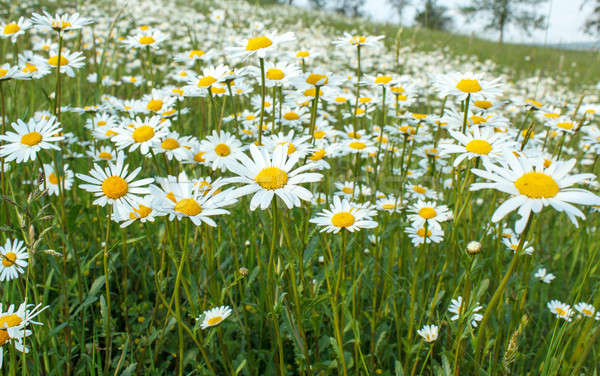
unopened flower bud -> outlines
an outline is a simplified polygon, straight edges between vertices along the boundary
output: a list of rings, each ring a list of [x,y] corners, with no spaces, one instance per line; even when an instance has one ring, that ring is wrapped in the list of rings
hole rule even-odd
[[[480,253],[482,247],[481,243],[480,243],[476,241],[472,241],[468,243],[467,248],[466,250],[469,255],[475,255],[479,253]]]

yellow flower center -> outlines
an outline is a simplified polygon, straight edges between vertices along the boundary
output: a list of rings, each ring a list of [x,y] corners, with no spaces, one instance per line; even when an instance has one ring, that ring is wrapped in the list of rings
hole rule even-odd
[[[423,238],[426,237],[431,237],[432,233],[430,230],[425,231],[425,228],[419,228],[416,233],[417,233],[417,235]]]
[[[435,209],[430,207],[425,207],[421,209],[420,209],[418,213],[420,217],[421,217],[427,220],[430,219],[431,219],[437,216],[437,213]]]
[[[212,86],[211,88],[211,92],[214,94],[224,94],[226,90],[224,87],[218,87]]]
[[[377,76],[375,80],[375,83],[378,84],[385,84],[389,83],[392,79],[392,76]]]
[[[456,88],[459,90],[466,93],[474,93],[478,92],[482,90],[482,88],[478,81],[475,79],[462,79],[457,83]]]
[[[176,139],[172,138],[167,138],[161,143],[161,147],[166,150],[172,150],[178,148],[180,144],[179,143]]]
[[[591,310],[587,309],[583,308],[585,309],[582,309],[582,313],[586,316],[590,316],[594,313]]]
[[[345,228],[353,225],[355,221],[355,217],[349,212],[341,212],[334,214],[331,219],[331,223],[336,227]]]
[[[539,102],[535,100],[531,99],[526,99],[525,101],[526,103],[531,105],[535,107],[542,107],[542,104]]]
[[[197,163],[204,162],[205,160],[203,156],[206,153],[202,152],[201,152],[194,154],[194,161],[199,162]]]
[[[372,101],[372,98],[368,97],[360,97],[359,99],[359,103],[364,104],[364,103],[368,103]]]
[[[36,132],[31,132],[22,136],[21,140],[21,144],[29,146],[34,146],[38,144],[42,141],[42,136],[40,133]]]
[[[299,51],[298,53],[297,51],[296,57],[301,58],[305,58],[310,56],[309,52],[307,51]]]
[[[204,51],[200,50],[192,50],[188,56],[188,57],[192,59],[193,58],[198,57],[198,58],[204,55],[205,54]]]
[[[98,127],[99,126],[103,126],[107,124],[107,122],[103,120],[101,120],[96,123]]]
[[[9,252],[2,256],[2,265],[5,267],[9,267],[13,265],[14,265],[17,257],[15,253],[13,252]]]
[[[48,64],[55,67],[59,65],[59,60],[58,55],[57,55],[50,57],[48,60]],[[64,66],[68,64],[69,64],[69,60],[63,56],[61,54],[60,59],[60,66]]]
[[[4,345],[10,338],[8,332],[5,328],[18,326],[22,321],[21,317],[15,314],[9,314],[11,315],[0,316],[0,328],[3,328],[0,331],[0,347]]]
[[[103,182],[101,187],[103,192],[108,197],[112,199],[117,199],[122,197],[128,193],[128,185],[126,181],[122,177],[118,176],[111,176],[106,178]]]
[[[316,96],[316,88],[313,87],[313,88],[308,89],[304,91],[304,95],[309,97],[313,97]],[[323,90],[319,89],[319,95],[322,96],[322,91]]]
[[[112,154],[111,154],[107,152],[102,152],[98,154],[98,158],[103,159],[109,160],[112,159]]]
[[[390,210],[395,208],[395,204],[391,203],[384,203],[386,204],[382,204],[381,206],[383,209]]]
[[[413,113],[412,115],[415,119],[422,120],[427,118],[427,115],[425,114]]]
[[[318,82],[319,84],[320,85],[324,85],[328,83],[328,77],[325,75],[313,73],[312,73],[306,78],[306,82],[313,85],[317,85]]]
[[[207,320],[207,324],[210,326],[213,326],[218,324],[223,321],[223,320],[222,316],[214,316]]]
[[[6,69],[0,68],[0,78],[5,77],[8,72],[8,70]]]
[[[261,170],[256,177],[255,180],[262,188],[269,190],[275,190],[283,187],[287,184],[288,176],[286,172],[279,168],[275,167],[266,167]]]
[[[574,123],[572,122],[560,122],[555,125],[561,129],[570,130],[574,127]]]
[[[317,161],[322,159],[325,155],[326,154],[324,149],[321,149],[317,150],[311,155],[309,159],[312,161]]]
[[[427,191],[428,190],[424,187],[417,185],[416,185],[411,189],[415,192],[421,194],[425,194]]]
[[[362,142],[358,141],[354,141],[349,144],[349,147],[353,149],[360,150],[364,149],[366,146],[366,144]]]
[[[336,97],[335,101],[338,103],[345,103],[347,100],[347,98],[343,97]]]
[[[366,42],[366,37],[364,36],[353,36],[350,41],[352,45],[356,45],[363,44]]]
[[[111,137],[118,134],[118,133],[112,130],[108,130],[105,135],[107,137]]]
[[[196,216],[202,212],[202,208],[194,199],[190,198],[186,198],[179,201],[175,206],[175,211],[179,212],[188,216]]]
[[[231,151],[229,146],[225,144],[221,143],[221,144],[216,145],[215,149],[215,153],[220,156],[223,157],[227,156],[229,155]]]
[[[284,72],[281,69],[271,68],[266,72],[266,77],[270,80],[280,80],[284,78],[285,76]]]
[[[246,46],[246,50],[249,51],[255,51],[261,49],[266,48],[272,45],[273,43],[268,37],[264,36],[261,36],[249,39]]]
[[[492,107],[492,102],[487,100],[476,100],[478,101],[474,101],[474,105],[479,108],[484,109],[488,109]]]
[[[487,121],[487,119],[483,117],[475,115],[473,116],[471,116],[471,121],[474,122],[472,123],[477,125],[488,122]]]
[[[134,130],[132,134],[132,137],[135,142],[140,143],[150,140],[154,135],[155,133],[153,128],[147,125],[142,125]]]
[[[353,191],[352,187],[343,187],[342,190],[345,194],[352,194],[353,192]]]
[[[53,28],[56,29],[65,29],[72,26],[70,22],[66,21],[53,21],[52,24]]]
[[[210,86],[217,81],[217,79],[211,76],[205,76],[203,77],[202,77],[198,80],[197,87],[208,87]]]
[[[5,35],[9,35],[17,33],[20,29],[19,25],[15,23],[9,23],[4,27],[3,32]]]
[[[492,149],[492,147],[490,143],[485,140],[475,139],[471,141],[465,146],[465,147],[467,151],[476,154],[482,155],[486,155],[490,153]]]
[[[545,112],[544,117],[548,118],[555,119],[560,117],[560,114],[556,113],[546,113]]]
[[[27,62],[25,66],[22,70],[23,73],[34,73],[38,71],[37,67],[34,65],[28,63]]]
[[[555,310],[558,314],[560,316],[564,316],[566,315],[566,311],[559,307],[556,307]]]
[[[151,36],[143,36],[139,39],[139,43],[142,45],[149,45],[155,43],[155,39]]]
[[[138,218],[144,218],[148,216],[152,211],[153,210],[149,207],[142,205],[140,205],[138,209],[134,208],[133,207],[133,212],[130,213],[129,216],[130,219],[134,220]]]
[[[555,196],[560,190],[560,189],[556,181],[550,176],[544,173],[536,172],[530,172],[523,175],[514,182],[515,186],[520,193],[530,198],[550,198]]]
[[[321,139],[327,134],[323,131],[315,131],[314,134],[314,138],[317,139]]]
[[[293,112],[288,112],[283,115],[283,118],[287,120],[297,120],[299,119],[299,115],[297,113]]]
[[[162,100],[158,99],[153,99],[149,101],[146,107],[146,109],[147,109],[151,111],[156,112],[160,111],[162,107],[164,102]]]
[[[49,182],[54,185],[57,185],[59,181],[58,177],[52,172],[48,177]]]

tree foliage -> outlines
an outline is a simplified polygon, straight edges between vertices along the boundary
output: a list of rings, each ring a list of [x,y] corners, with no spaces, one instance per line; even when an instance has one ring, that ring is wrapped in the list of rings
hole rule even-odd
[[[513,25],[530,35],[532,29],[539,29],[546,26],[546,17],[538,12],[539,6],[544,4],[548,0],[471,0],[470,5],[461,8],[462,12],[467,16],[483,16],[487,23],[485,27],[488,30],[495,30],[499,32],[499,40],[501,44],[504,39],[505,30],[508,25]]]
[[[587,1],[582,4],[582,8],[589,3],[593,3],[592,7],[592,11],[590,15],[587,19],[584,28],[585,32],[592,35],[596,35],[600,36],[600,0],[593,1]]]
[[[452,18],[447,14],[448,8],[437,3],[437,0],[427,0],[421,10],[419,10],[415,16],[415,23],[420,26],[431,29],[440,30],[448,30],[452,24]]]

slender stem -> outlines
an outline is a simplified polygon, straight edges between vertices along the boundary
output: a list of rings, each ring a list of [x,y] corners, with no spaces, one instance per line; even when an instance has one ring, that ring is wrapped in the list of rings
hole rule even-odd
[[[261,101],[260,120],[258,126],[259,127],[258,132],[258,141],[257,143],[259,146],[262,145],[262,140],[263,124],[264,116],[265,98],[266,94],[265,77],[265,73],[264,58],[259,58],[261,73]]]
[[[105,283],[106,302],[105,339],[106,354],[105,361],[105,374],[108,370],[111,363],[111,349],[112,345],[111,324],[111,306],[109,278],[108,257],[109,256],[108,247],[110,237],[111,219],[111,207],[109,207],[107,211],[106,229],[106,233],[103,256],[103,264]]]

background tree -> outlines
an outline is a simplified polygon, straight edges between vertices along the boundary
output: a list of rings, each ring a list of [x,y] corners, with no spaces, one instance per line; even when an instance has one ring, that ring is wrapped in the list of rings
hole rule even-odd
[[[334,9],[337,13],[343,14],[347,16],[356,17],[361,15],[362,8],[366,0],[337,0]]]
[[[415,23],[420,26],[431,29],[440,30],[448,30],[452,24],[452,18],[447,14],[448,8],[437,3],[437,0],[426,0],[424,6],[415,16]]]
[[[402,17],[407,6],[411,5],[411,0],[388,0],[389,4],[396,10],[398,17],[399,23],[402,23]]]
[[[592,11],[590,15],[587,19],[584,28],[585,32],[591,35],[596,35],[600,36],[600,0],[591,0],[593,1],[587,0],[582,4],[581,9],[582,9],[588,4],[592,4]]]
[[[482,15],[488,22],[484,29],[491,30],[495,30],[499,32],[499,42],[503,43],[506,28],[510,23],[529,34],[532,29],[540,29],[546,27],[546,17],[538,13],[539,6],[544,4],[548,0],[471,0],[471,4],[461,8],[462,12],[469,17]]]

